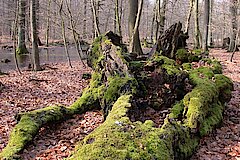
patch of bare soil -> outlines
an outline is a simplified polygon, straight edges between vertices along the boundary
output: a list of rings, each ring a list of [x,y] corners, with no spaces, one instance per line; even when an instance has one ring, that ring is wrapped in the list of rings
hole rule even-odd
[[[224,50],[212,49],[210,55],[220,60],[223,67],[223,73],[232,79],[234,83],[234,89],[231,101],[227,105],[224,115],[223,124],[213,133],[206,137],[204,137],[197,151],[190,160],[240,160],[240,52],[236,52],[233,62],[230,62],[231,53],[229,53]]]
[[[70,68],[67,64],[52,64],[46,68],[46,70],[38,72],[25,71],[20,75],[15,71],[11,71],[9,75],[0,76],[0,82],[1,86],[0,93],[0,152],[6,146],[10,132],[17,122],[14,117],[17,113],[29,111],[52,105],[62,105],[67,106],[73,103],[81,94],[83,89],[88,85],[89,81],[81,78],[84,73],[91,73],[91,69],[80,66],[78,61],[77,63],[73,63],[74,68]],[[102,115],[97,111],[93,112],[89,112],[85,114],[75,116],[63,123],[54,124],[49,127],[43,127],[32,143],[23,152],[21,156],[25,159],[62,159],[68,156],[73,149],[74,144],[88,134],[103,121]]]

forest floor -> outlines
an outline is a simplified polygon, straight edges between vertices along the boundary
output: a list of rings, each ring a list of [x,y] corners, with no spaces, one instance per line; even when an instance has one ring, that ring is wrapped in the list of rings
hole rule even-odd
[[[33,72],[25,71],[20,75],[15,71],[11,71],[9,75],[0,76],[0,82],[4,84],[0,89],[0,152],[6,146],[10,132],[16,123],[14,116],[18,113],[28,111],[45,107],[45,106],[61,104],[67,106],[71,104],[80,96],[83,89],[88,85],[89,81],[82,79],[82,74],[92,72],[89,68],[83,69],[78,63],[74,63],[73,68],[69,68],[67,64],[62,63],[58,64],[52,64],[43,71],[39,72]],[[240,160],[240,52],[237,52],[233,62],[227,61],[231,54],[221,50],[213,49],[215,50],[211,50],[211,55],[220,60],[223,66],[224,74],[231,78],[234,82],[233,98],[228,104],[224,116],[223,124],[215,131],[211,135],[204,137],[198,150],[190,160]],[[102,123],[104,119],[100,111],[93,111],[80,115],[76,115],[64,122],[42,127],[38,135],[34,138],[33,143],[29,144],[21,154],[22,158],[27,160],[38,159],[45,160],[54,159],[63,159],[69,156],[73,150],[76,142],[82,139]]]
[[[81,78],[84,73],[92,73],[90,68],[83,69],[76,61],[71,69],[67,64],[61,63],[46,66],[44,71],[39,72],[23,71],[21,75],[15,71],[11,71],[8,75],[0,76],[0,82],[5,85],[0,87],[0,103],[0,152],[6,146],[10,132],[16,123],[14,116],[18,113],[38,109],[52,105],[60,105],[68,106],[79,98],[84,88],[88,85],[89,81]],[[76,115],[64,122],[42,127],[39,133],[35,138],[33,142],[28,146],[26,148],[21,155],[23,160],[42,159],[40,160],[61,159],[68,157],[70,153],[74,149],[75,143],[84,138],[88,134],[96,128],[99,124],[103,122],[103,117],[99,111],[95,111],[80,115]]]

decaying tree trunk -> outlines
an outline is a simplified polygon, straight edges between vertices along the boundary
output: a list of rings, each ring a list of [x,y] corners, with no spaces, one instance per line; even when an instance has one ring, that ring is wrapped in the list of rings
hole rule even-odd
[[[17,157],[17,153],[21,151],[27,143],[31,141],[42,125],[51,122],[62,120],[74,114],[80,114],[93,109],[101,109],[105,116],[105,122],[78,144],[77,149],[70,159],[97,159],[101,160],[110,159],[117,159],[121,160],[132,159],[139,159],[143,158],[148,159],[187,159],[193,152],[197,146],[201,137],[211,132],[216,125],[221,122],[225,102],[230,100],[231,97],[232,83],[229,79],[221,74],[221,67],[220,63],[209,59],[203,61],[210,64],[203,68],[193,68],[190,63],[179,65],[172,59],[158,53],[148,59],[144,59],[133,54],[128,53],[125,46],[121,42],[121,37],[111,32],[109,32],[99,37],[93,42],[88,61],[94,72],[89,86],[83,91],[82,95],[75,103],[68,107],[59,106],[49,107],[42,109],[25,113],[18,114],[17,118],[19,122],[11,133],[9,142],[7,146],[0,154],[0,158],[8,158]],[[180,43],[181,25],[179,22],[168,29],[159,41],[167,56],[191,56],[184,48],[178,49],[178,46],[185,46]],[[158,126],[155,124],[153,119],[146,120],[143,114],[138,114],[146,111],[149,107],[155,110],[161,111],[165,113],[164,122]],[[170,33],[174,34],[168,38],[167,37]],[[163,39],[169,45],[165,45]]]
[[[187,38],[188,40],[188,36],[181,31],[182,27],[182,25],[180,22],[173,25],[167,30],[166,30],[165,34],[164,34],[158,39],[157,46],[157,51],[159,52],[161,51],[163,55],[172,59],[175,59],[175,54],[177,50],[182,48],[186,48],[187,43],[186,42]]]

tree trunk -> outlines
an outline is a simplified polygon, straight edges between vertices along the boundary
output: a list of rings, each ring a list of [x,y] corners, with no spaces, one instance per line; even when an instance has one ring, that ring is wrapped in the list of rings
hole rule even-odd
[[[185,27],[184,33],[187,34],[188,34],[189,30],[191,17],[193,8],[194,0],[189,0],[189,9],[186,22]]]
[[[205,0],[204,11],[204,24],[205,26],[204,31],[205,35],[204,33],[203,44],[203,48],[204,52],[207,52],[208,50],[208,44],[209,28],[209,23],[210,7],[210,0]]]
[[[129,0],[129,21],[128,25],[129,29],[130,49],[130,52],[138,53],[139,55],[143,54],[142,50],[141,45],[139,34],[139,26],[141,15],[142,9],[142,5],[143,3],[141,1],[143,0],[140,0],[140,3],[139,2],[138,4],[139,0]]]
[[[231,0],[230,10],[232,19],[232,31],[230,45],[228,51],[233,52],[234,50],[237,37],[236,38],[237,34],[238,27],[237,24],[237,8],[238,0]]]
[[[121,38],[122,36],[121,21],[121,17],[119,13],[119,0],[115,0],[115,13],[116,21],[117,33],[118,33]]]
[[[61,20],[61,26],[62,32],[62,36],[64,43],[65,52],[68,62],[69,65],[72,69],[72,66],[68,50],[67,46],[66,35],[65,27],[65,23],[62,13],[63,6],[64,0],[61,0],[60,5],[59,13]]]
[[[210,31],[209,35],[208,40],[210,46],[212,47],[214,45],[213,40],[213,12],[214,0],[210,0],[210,13],[209,28],[209,33]]]
[[[166,17],[165,19],[166,15],[166,8],[168,0],[163,0],[162,4],[162,8],[160,14],[161,12],[160,17],[160,26],[159,30],[160,36],[164,33],[165,21]]]
[[[93,17],[95,32],[96,33],[95,37],[99,36],[101,34],[99,26],[99,22],[97,12],[97,6],[99,3],[99,1],[97,0],[97,4],[95,1],[96,0],[91,0],[92,9],[93,13]]]
[[[47,60],[49,60],[49,48],[48,50],[49,42],[49,38],[50,24],[50,9],[52,0],[48,0],[47,15],[47,22],[45,39],[46,47],[47,47],[46,50]]]
[[[195,32],[194,30],[195,38],[194,36],[195,44],[195,48],[199,49],[200,47],[200,41],[201,37],[200,39],[201,34],[200,36],[199,21],[199,0],[194,0],[194,10],[195,22],[195,26],[194,28]]]
[[[26,0],[19,0],[19,17],[18,34],[18,41],[17,54],[24,54],[28,53],[28,51],[26,47],[25,40],[26,23],[25,23],[26,7]]]
[[[74,22],[70,7],[68,6],[71,5],[71,1],[69,1],[69,5],[67,1],[66,3],[67,5],[68,14],[69,12],[70,22],[70,26],[72,31],[73,39],[74,37],[74,42],[77,52],[79,56],[80,60],[84,67],[86,67],[82,59],[83,51],[82,53],[81,45],[76,34],[77,34],[76,31],[74,24]]]
[[[32,42],[32,46],[33,62],[33,66],[35,71],[37,71],[41,70],[40,63],[39,55],[38,42],[38,36],[37,27],[36,10],[36,0],[31,0],[30,10],[31,20],[31,26]]]
[[[84,15],[83,24],[83,38],[86,39],[87,37],[87,0],[84,0],[84,12],[83,17]]]
[[[156,39],[155,42],[154,41],[153,36],[154,38],[154,32],[156,17],[157,17],[156,13],[158,13],[156,11],[157,7],[156,9],[157,5],[157,0],[154,5],[153,12],[152,22],[151,27],[151,33],[150,38],[152,43],[154,43],[156,42]]]

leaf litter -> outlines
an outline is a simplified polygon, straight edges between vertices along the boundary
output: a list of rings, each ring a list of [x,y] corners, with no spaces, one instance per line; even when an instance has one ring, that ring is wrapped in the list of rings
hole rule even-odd
[[[10,132],[17,122],[14,117],[17,113],[29,111],[53,105],[60,105],[69,106],[80,97],[83,89],[88,85],[89,81],[81,78],[84,73],[91,73],[91,69],[82,67],[76,62],[73,63],[74,68],[70,68],[67,64],[61,63],[55,64],[51,64],[43,71],[38,72],[24,71],[21,75],[15,71],[11,71],[8,75],[0,76],[0,82],[5,86],[0,91],[0,152],[6,146]],[[80,115],[76,115],[62,123],[58,122],[57,123],[44,126],[40,129],[39,134],[34,138],[33,142],[26,147],[21,154],[22,159],[30,160],[33,159],[63,159],[69,156],[72,151],[73,151],[75,143],[82,139],[91,132],[103,122],[103,115],[98,111],[93,111]]]

